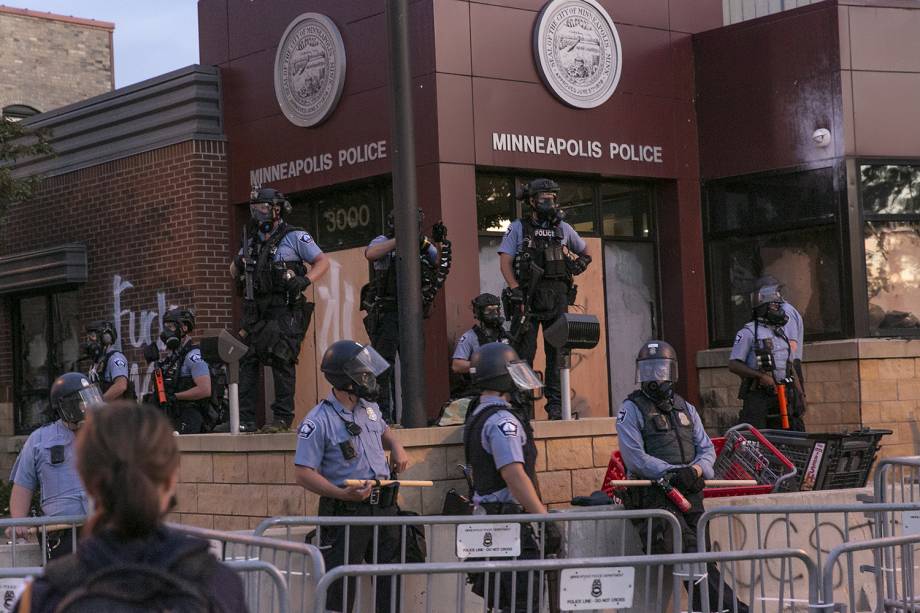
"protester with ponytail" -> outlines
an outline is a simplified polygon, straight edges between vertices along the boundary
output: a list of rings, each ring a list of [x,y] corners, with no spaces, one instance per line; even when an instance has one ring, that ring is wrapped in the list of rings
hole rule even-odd
[[[209,554],[207,542],[175,532],[163,525],[163,519],[173,506],[179,467],[179,454],[172,426],[161,412],[151,407],[126,404],[106,406],[90,413],[77,438],[77,469],[96,510],[89,518],[76,554],[49,564],[18,605],[17,611],[124,611],[161,610],[233,613],[246,611],[241,579]]]

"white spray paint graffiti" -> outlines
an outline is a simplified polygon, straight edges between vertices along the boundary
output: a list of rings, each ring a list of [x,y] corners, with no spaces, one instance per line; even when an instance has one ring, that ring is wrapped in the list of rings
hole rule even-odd
[[[113,275],[113,323],[118,334],[118,338],[115,345],[119,350],[126,350],[121,340],[126,339],[129,345],[136,349],[152,342],[156,342],[156,338],[153,334],[153,321],[157,322],[157,330],[162,329],[162,319],[167,307],[165,292],[157,292],[157,305],[155,311],[141,310],[138,314],[129,309],[122,309],[122,294],[134,287],[133,283],[124,279],[119,275]],[[139,396],[148,392],[154,364],[146,365],[143,379],[141,379],[140,366],[137,362],[130,362],[130,375]],[[127,327],[126,334],[122,327],[123,316],[127,316]]]
[[[316,354],[321,356],[329,346],[337,340],[345,338],[354,338],[353,317],[356,311],[356,292],[354,286],[342,277],[342,265],[334,259],[330,257],[330,270],[320,284],[316,288],[317,300],[331,307],[324,310],[323,319],[318,330]]]

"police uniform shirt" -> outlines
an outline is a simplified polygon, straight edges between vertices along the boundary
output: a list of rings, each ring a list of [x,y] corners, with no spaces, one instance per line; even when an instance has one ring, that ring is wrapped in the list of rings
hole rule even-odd
[[[180,368],[179,377],[189,377],[210,376],[210,370],[206,360],[205,362],[198,347],[188,352]]]
[[[385,257],[380,258],[372,262],[374,270],[384,270],[388,269],[393,258],[395,258],[396,252],[394,249]],[[439,257],[438,251],[433,244],[429,242],[426,252],[426,257],[432,265],[437,265]],[[380,235],[375,238],[369,243],[368,248],[391,239],[384,235]]]
[[[523,222],[519,219],[515,219],[510,225],[503,238],[497,253],[504,254],[515,255],[522,248],[524,240]],[[562,231],[562,243],[571,250],[579,254],[583,254],[586,249],[586,243],[572,227],[567,223],[562,220],[559,224]],[[544,225],[539,227],[551,228],[553,226],[548,225]]]
[[[44,514],[50,516],[83,515],[90,511],[89,501],[77,472],[74,442],[76,434],[59,420],[35,430],[27,439],[13,467],[10,478],[12,482],[34,492],[37,488],[41,488],[41,507]],[[55,457],[59,454],[51,450],[56,447],[62,447],[62,456]]]
[[[622,403],[617,418],[616,427],[620,453],[630,475],[637,478],[658,479],[670,470],[681,466],[673,465],[646,453],[642,435],[645,424],[643,413],[636,404],[628,399]],[[693,427],[694,459],[689,465],[698,464],[703,472],[703,478],[710,479],[714,476],[713,466],[716,458],[713,443],[705,431],[697,411],[693,405],[687,402],[687,414]]]
[[[787,302],[783,302],[782,307],[784,312],[788,317],[788,321],[784,327],[784,331],[788,339],[797,343],[796,349],[792,357],[793,360],[801,360],[803,355],[804,335],[804,324],[802,316],[796,308]]]
[[[278,244],[273,261],[278,262],[304,261],[312,265],[323,253],[310,234],[302,230],[295,230],[287,233]],[[240,250],[239,254],[243,255],[248,252],[250,244],[248,240],[245,248]],[[259,234],[263,241],[268,239],[270,235]]]
[[[496,470],[513,463],[525,463],[523,450],[527,439],[524,429],[520,421],[508,410],[499,410],[487,419],[483,426],[481,436],[481,444],[484,450],[493,457]],[[473,502],[477,505],[484,503],[511,503],[520,504],[514,498],[510,491],[507,487],[482,496],[475,492]],[[488,396],[481,399],[472,416],[474,416],[486,408],[495,405],[505,406],[510,409],[510,405],[498,396]]]
[[[105,371],[100,376],[96,369],[99,367],[99,363],[94,364],[90,372],[90,379],[95,381],[97,377],[102,381],[109,383],[113,382],[119,377],[129,378],[128,362],[124,354],[118,351],[114,351],[107,358],[103,358],[100,362],[105,364]]]
[[[376,404],[361,399],[352,411],[348,410],[330,393],[325,400],[312,409],[306,416],[299,427],[294,464],[314,469],[334,485],[342,487],[346,479],[388,479],[390,475],[381,437],[388,428]],[[356,456],[346,461],[341,445],[350,441]],[[347,422],[355,422],[361,429],[361,433],[354,437],[346,430]]]
[[[790,344],[774,331],[774,327],[758,322],[757,327],[757,340],[771,339],[773,343],[773,352],[775,366],[774,379],[779,381],[786,377],[787,367],[790,357]],[[749,367],[755,370],[759,370],[756,359],[754,339],[755,322],[748,322],[736,335],[733,347],[729,359],[742,361]]]

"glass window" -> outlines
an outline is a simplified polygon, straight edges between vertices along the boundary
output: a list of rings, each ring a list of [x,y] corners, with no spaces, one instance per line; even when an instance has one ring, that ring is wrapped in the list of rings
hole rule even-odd
[[[515,216],[515,186],[513,177],[506,175],[484,174],[476,174],[476,185],[477,223],[479,233],[504,233]]]
[[[340,188],[298,194],[290,197],[294,208],[287,221],[293,225],[301,227],[311,232],[320,247],[326,251],[331,251],[367,245],[371,240],[382,233],[385,221],[384,214],[384,201],[391,191],[389,182],[372,182]]]
[[[862,165],[860,170],[862,190],[862,206],[866,215],[898,214],[920,214],[920,166],[894,165]]]
[[[601,213],[602,235],[612,237],[650,238],[651,218],[650,220],[651,200],[650,187],[643,185],[632,185],[625,183],[602,183],[600,187]]]
[[[565,219],[578,233],[594,233],[596,212],[594,184],[589,182],[562,180],[558,181],[560,188],[558,199],[560,207],[565,213]]]

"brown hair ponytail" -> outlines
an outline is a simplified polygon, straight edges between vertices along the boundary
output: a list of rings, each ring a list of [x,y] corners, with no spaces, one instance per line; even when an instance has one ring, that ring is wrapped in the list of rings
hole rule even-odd
[[[160,493],[178,468],[179,454],[172,427],[162,412],[151,407],[125,403],[106,406],[90,413],[77,438],[77,468],[88,493],[93,497],[97,508],[87,522],[87,531],[91,534],[108,527],[124,538],[139,538],[149,534],[155,530],[161,519]]]

